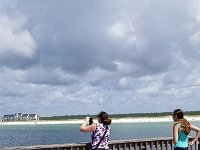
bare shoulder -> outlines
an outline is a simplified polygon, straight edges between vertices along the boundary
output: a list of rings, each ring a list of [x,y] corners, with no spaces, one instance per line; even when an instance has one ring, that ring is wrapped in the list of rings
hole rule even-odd
[[[179,126],[176,124],[173,125],[173,130],[176,131],[180,130],[179,129]]]

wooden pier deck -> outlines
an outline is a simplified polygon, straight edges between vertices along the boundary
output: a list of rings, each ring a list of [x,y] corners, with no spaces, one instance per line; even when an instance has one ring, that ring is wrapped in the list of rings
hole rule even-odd
[[[111,141],[109,143],[109,150],[173,150],[173,144],[172,137],[160,137],[162,138],[158,138],[140,139],[123,140],[119,140]],[[61,144],[45,145],[29,146],[13,147],[9,147],[1,148],[1,150],[88,150],[90,149],[89,144],[90,143],[69,143],[65,144]],[[193,146],[188,149],[190,150],[200,150],[200,144],[199,146],[200,138],[198,143],[197,141]],[[193,137],[190,137],[190,141],[192,138]]]

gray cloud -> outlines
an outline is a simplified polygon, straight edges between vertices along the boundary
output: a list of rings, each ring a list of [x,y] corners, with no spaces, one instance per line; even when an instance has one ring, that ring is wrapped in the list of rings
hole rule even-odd
[[[140,2],[132,0],[102,1],[94,1],[86,0],[80,1],[64,0],[56,1],[24,0],[1,0],[0,13],[0,35],[1,39],[0,44],[0,104],[3,105],[1,114],[20,112],[33,112],[42,115],[55,115],[96,113],[102,109],[112,113],[150,112],[165,111],[171,111],[175,108],[180,107],[186,110],[197,110],[200,108],[196,104],[199,96],[198,92],[199,88],[200,80],[198,75],[200,71],[199,60],[199,48],[200,34],[199,30],[200,18],[199,20],[200,12],[199,2],[195,0],[189,2],[185,0],[169,1],[151,1],[141,0]]]

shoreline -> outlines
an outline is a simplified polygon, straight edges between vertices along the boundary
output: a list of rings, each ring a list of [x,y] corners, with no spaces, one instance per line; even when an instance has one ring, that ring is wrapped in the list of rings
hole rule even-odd
[[[145,117],[127,118],[112,118],[112,123],[139,123],[162,122],[173,122],[172,117],[170,116],[167,116],[163,117]],[[4,122],[0,122],[0,125],[31,125],[54,124],[82,124],[84,120],[85,119],[79,120],[79,119],[77,120],[71,120],[53,121],[40,120],[36,121],[22,121]],[[189,121],[200,121],[200,116],[185,116],[185,118]],[[97,123],[97,121],[98,120],[94,119],[94,123]]]

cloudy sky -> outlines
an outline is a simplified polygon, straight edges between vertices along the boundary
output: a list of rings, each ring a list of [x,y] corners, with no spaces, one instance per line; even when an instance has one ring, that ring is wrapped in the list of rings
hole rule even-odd
[[[42,116],[49,116],[71,114],[95,114],[102,110],[104,110],[111,114],[116,113],[161,112],[172,111],[176,108],[181,108],[188,111],[200,109],[200,0],[194,0],[77,0],[0,0],[0,116],[7,114],[12,114],[17,112],[28,113],[36,113]]]

